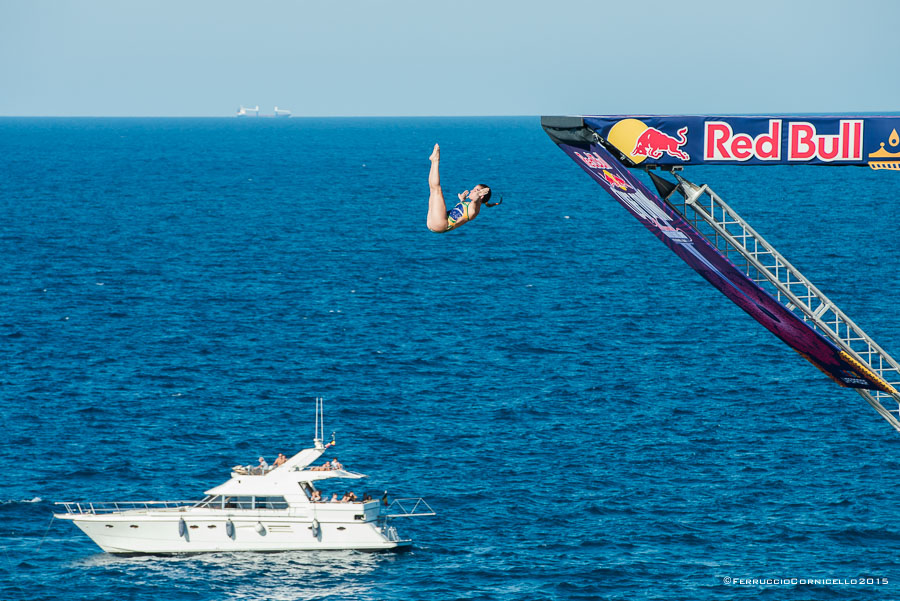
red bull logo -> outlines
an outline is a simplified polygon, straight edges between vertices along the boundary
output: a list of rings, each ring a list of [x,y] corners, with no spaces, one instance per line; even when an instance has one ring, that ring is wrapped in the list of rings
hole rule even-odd
[[[788,152],[788,160],[795,161],[809,160],[815,158],[825,162],[829,162],[837,160],[862,160],[863,120],[841,120],[838,134],[828,135],[817,133],[815,125],[808,122],[790,122],[788,128],[789,141]]]
[[[630,188],[626,181],[622,178],[606,170],[602,170],[602,175],[606,181],[611,187],[615,187],[620,189],[627,192]]]
[[[647,127],[636,140],[634,147],[630,154],[634,156],[642,156],[654,159],[660,159],[664,153],[672,157],[686,161],[690,160],[689,154],[679,149],[687,143],[688,126],[684,126],[677,131],[678,138],[669,135],[653,127]]]
[[[876,169],[900,169],[900,134],[890,136],[893,130],[900,132],[900,119],[889,115],[868,117],[852,116],[803,117],[755,116],[697,116],[655,115],[631,117],[597,115],[584,117],[584,123],[595,130],[602,138],[607,147],[615,150],[613,157],[622,159],[626,166],[651,165],[680,165],[692,163],[773,164],[811,163],[818,164],[869,164]],[[614,160],[603,154],[616,168],[613,173],[622,174]]]
[[[704,160],[717,160],[744,161],[754,158],[761,160],[781,161],[781,141],[782,119],[770,119],[767,133],[752,137],[744,133],[735,133],[730,123],[723,121],[709,121],[705,123],[705,133]]]
[[[581,152],[575,151],[576,156],[589,167],[595,169],[610,169],[612,168],[598,153],[594,152],[590,153],[586,152]]]
[[[724,121],[709,121],[705,123],[704,160],[729,161],[745,161],[753,159],[763,161],[782,161],[782,135],[787,129],[787,161],[807,161],[816,159],[824,162],[839,161],[858,161],[862,159],[863,120],[840,120],[837,134],[822,134],[817,131],[815,124],[805,121],[788,121],[785,129],[782,119],[769,119],[767,131],[754,137],[742,132],[735,132],[731,123]]]

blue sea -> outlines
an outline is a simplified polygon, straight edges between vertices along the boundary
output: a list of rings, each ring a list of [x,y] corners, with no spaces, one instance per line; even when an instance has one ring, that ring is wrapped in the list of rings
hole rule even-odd
[[[779,599],[879,599],[900,597],[900,519],[896,499],[900,436],[855,393],[838,387],[707,284],[598,187],[548,139],[536,118],[286,119],[0,119],[0,466],[0,598],[7,600],[264,600]],[[425,498],[438,514],[397,524],[416,544],[406,553],[317,552],[121,557],[105,554],[70,523],[52,519],[55,501],[190,499],[228,478],[230,466],[309,447],[314,434],[314,397],[325,397],[325,429],[336,433],[335,455],[350,469],[371,475],[356,489]],[[859,168],[688,168],[686,176],[711,186],[890,353],[900,354],[900,252],[898,174]],[[483,181],[504,199],[460,230],[439,236],[426,230],[428,157],[435,142],[442,144],[442,183],[449,199]]]

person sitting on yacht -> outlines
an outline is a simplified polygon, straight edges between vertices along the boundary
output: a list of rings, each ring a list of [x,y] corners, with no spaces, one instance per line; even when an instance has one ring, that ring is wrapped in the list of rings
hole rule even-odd
[[[336,494],[335,492],[330,500],[331,503],[335,503],[340,502],[338,498],[337,492]]]
[[[311,503],[312,502],[323,502],[322,496],[320,491],[318,490],[314,490],[310,498]]]
[[[367,502],[372,500],[372,496],[368,493],[365,493],[362,500],[363,503]]]
[[[338,459],[334,458],[331,463],[331,469],[335,470],[342,469],[343,467],[341,463],[339,463]]]
[[[260,456],[259,461],[258,467],[254,468],[254,472],[261,475],[266,473],[269,467],[269,466],[264,457]]]
[[[277,458],[276,459],[273,464],[274,468],[284,464],[287,460],[286,456],[284,454],[280,453],[279,453]]]

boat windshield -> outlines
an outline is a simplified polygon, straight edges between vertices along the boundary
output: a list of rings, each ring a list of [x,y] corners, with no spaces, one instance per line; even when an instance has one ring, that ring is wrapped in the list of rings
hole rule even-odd
[[[213,509],[240,509],[244,510],[257,509],[288,509],[288,504],[283,496],[239,496],[209,495],[195,505],[195,507]]]

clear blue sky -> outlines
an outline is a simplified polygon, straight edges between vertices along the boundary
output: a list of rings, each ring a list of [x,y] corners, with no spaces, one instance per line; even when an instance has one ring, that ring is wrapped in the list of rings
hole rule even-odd
[[[242,103],[271,113],[274,105],[291,109],[295,115],[521,115],[607,113],[681,113],[897,111],[900,107],[900,72],[895,61],[900,22],[900,0],[745,1],[556,1],[300,0],[0,0],[0,115],[228,116]]]

